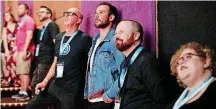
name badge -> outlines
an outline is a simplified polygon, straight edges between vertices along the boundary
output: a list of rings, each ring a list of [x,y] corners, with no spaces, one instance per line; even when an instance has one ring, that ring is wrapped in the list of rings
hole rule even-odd
[[[57,73],[56,78],[62,78],[63,77],[64,63],[62,61],[61,63],[57,63]]]
[[[37,44],[36,49],[35,57],[36,56],[40,55],[39,54],[39,50],[40,44]]]

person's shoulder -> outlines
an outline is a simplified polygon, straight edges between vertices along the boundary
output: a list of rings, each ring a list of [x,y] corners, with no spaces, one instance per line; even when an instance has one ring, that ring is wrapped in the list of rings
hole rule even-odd
[[[50,27],[58,27],[58,25],[53,21],[52,21],[47,25]]]
[[[150,62],[154,60],[157,60],[156,55],[152,52],[147,51],[143,50],[140,54],[139,56],[142,61],[143,59],[143,62],[147,62],[146,61]]]
[[[80,30],[79,31],[78,35],[79,34],[80,34],[82,39],[87,39],[91,38],[89,34]]]
[[[62,40],[61,39],[65,33],[65,32],[66,31],[62,32],[56,35],[56,41]]]
[[[29,22],[33,22],[34,23],[35,22],[33,18],[30,16],[28,15],[24,17],[24,20]]]

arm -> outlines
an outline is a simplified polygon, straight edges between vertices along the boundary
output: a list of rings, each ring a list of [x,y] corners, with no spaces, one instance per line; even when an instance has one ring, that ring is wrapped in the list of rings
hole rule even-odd
[[[119,85],[119,79],[117,79],[114,83],[112,87],[102,95],[102,97],[105,103],[109,103],[113,102],[118,95],[120,90],[118,83]]]
[[[42,92],[44,90],[48,83],[50,79],[54,76],[55,72],[55,69],[57,61],[57,57],[55,55],[54,60],[48,72],[48,73],[45,78],[42,82],[36,85],[35,90],[38,90],[40,88]]]
[[[166,96],[165,98],[165,93],[163,88],[162,83],[161,84],[163,78],[161,76],[160,78],[159,72],[157,68],[157,62],[156,58],[152,55],[147,54],[145,57],[145,61],[143,62],[141,68],[142,66],[141,78],[143,83],[148,89],[153,101],[152,100],[155,109],[161,109],[165,107],[167,103]]]
[[[115,81],[112,87],[108,90],[102,95],[103,98],[105,103],[109,103],[115,100],[115,99],[118,95],[120,90],[119,85],[119,80],[120,70],[121,72],[120,67],[122,62],[125,58],[125,56],[119,51],[115,49],[115,51],[113,55],[115,60],[116,60],[116,65],[118,69],[116,73],[117,73],[118,76],[117,76]]]
[[[58,25],[54,24],[53,23],[52,28],[49,28],[50,30],[49,29],[50,35],[52,37],[54,44],[55,42],[55,40],[57,36],[58,33],[59,35],[59,29]]]
[[[7,36],[7,32],[6,28],[3,28],[2,36],[3,38],[5,51],[6,56],[9,55],[8,43]]]
[[[32,40],[33,36],[33,30],[27,30],[26,32],[27,36],[24,47],[24,52],[27,52],[29,46]]]
[[[33,33],[35,28],[35,24],[33,20],[29,19],[26,19],[26,21],[24,21],[24,24],[26,28],[26,35],[27,35],[25,43],[23,50],[23,52],[22,56],[25,61],[28,57],[27,56],[27,52],[30,45],[32,41],[33,37]]]

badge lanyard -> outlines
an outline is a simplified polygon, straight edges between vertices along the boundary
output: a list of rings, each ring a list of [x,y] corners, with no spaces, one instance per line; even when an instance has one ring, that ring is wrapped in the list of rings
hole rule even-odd
[[[134,62],[137,57],[144,48],[143,47],[139,47],[133,55],[129,62],[129,64],[126,68],[123,68],[120,74],[120,88],[123,86],[124,82],[127,72],[129,65],[130,65]]]
[[[196,95],[206,86],[213,81],[214,77],[211,76],[204,81],[191,92],[191,93],[187,95],[187,94],[189,91],[189,90],[187,87],[176,102],[173,108],[174,109],[178,109],[186,103]]]
[[[65,37],[65,33],[61,40],[60,47],[59,56],[60,58],[58,63],[57,61],[57,71],[56,78],[60,78],[63,77],[64,62],[62,59],[63,54],[64,50],[65,49],[67,45],[69,45],[70,42],[78,32],[78,29],[77,31],[73,33],[66,43],[65,42],[63,46],[63,42]]]
[[[48,25],[51,21],[50,19],[46,24],[46,25],[41,31],[40,38],[40,42],[42,40],[44,33]],[[39,54],[39,52],[40,44],[37,44],[36,49],[35,56],[38,56]]]

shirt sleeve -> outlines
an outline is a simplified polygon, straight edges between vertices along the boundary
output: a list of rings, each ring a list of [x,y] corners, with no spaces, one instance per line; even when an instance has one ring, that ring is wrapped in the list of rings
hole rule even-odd
[[[58,25],[54,24],[52,24],[51,27],[50,29],[49,27],[50,31],[49,32],[51,33],[49,33],[52,38],[55,39],[56,39],[56,35],[59,33],[59,29]]]
[[[26,31],[30,30],[34,31],[35,27],[35,23],[33,19],[27,18],[26,18],[25,22],[24,22],[26,26]]]
[[[102,95],[105,100],[113,100],[118,96],[120,89],[118,85],[119,83],[119,79],[117,79],[114,83],[112,87]]]
[[[117,98],[118,95],[120,90],[119,86],[119,82],[120,68],[122,62],[125,58],[126,57],[122,54],[124,53],[122,53],[116,49],[115,50],[114,54],[113,54],[116,61],[116,64],[118,69],[117,74],[118,72],[118,76],[111,88],[104,93],[103,95],[104,99],[110,100],[110,99],[114,100],[116,96]]]

